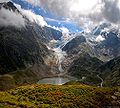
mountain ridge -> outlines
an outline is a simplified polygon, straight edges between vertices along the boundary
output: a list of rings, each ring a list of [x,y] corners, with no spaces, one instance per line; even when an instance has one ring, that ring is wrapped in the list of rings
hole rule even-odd
[[[10,11],[16,12],[16,10],[18,10],[17,13],[18,14],[22,15],[23,18],[26,22],[25,27],[19,28],[18,28],[14,26],[7,26],[0,25],[0,90],[8,89],[17,86],[15,85],[19,85],[27,83],[33,83],[37,82],[40,78],[46,77],[54,74],[55,73],[51,72],[51,66],[55,64],[56,64],[55,61],[56,59],[53,51],[48,49],[47,46],[47,45],[49,41],[54,39],[59,40],[62,35],[63,34],[59,31],[49,27],[42,27],[35,22],[31,22],[16,8],[12,2],[7,2],[9,3],[1,3],[0,7],[5,6],[5,10],[6,9]],[[6,86],[6,87],[4,86],[5,84]],[[37,30],[36,28],[37,26]]]

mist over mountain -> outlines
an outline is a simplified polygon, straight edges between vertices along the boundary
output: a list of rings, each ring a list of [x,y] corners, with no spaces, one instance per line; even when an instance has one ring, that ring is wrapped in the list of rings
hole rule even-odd
[[[10,23],[7,18],[11,17],[6,13],[3,13],[5,18],[3,20],[5,20],[5,24],[2,20],[0,21],[2,23],[4,23],[0,25],[0,65],[0,73],[2,76],[0,77],[1,83],[1,85],[5,83],[5,79],[7,83],[10,82],[9,80],[11,79],[11,83],[10,86],[14,86],[16,84],[27,82],[36,81],[38,77],[39,78],[45,76],[43,75],[47,76],[47,74],[51,74],[53,73],[47,71],[51,68],[45,61],[46,61],[48,56],[51,57],[51,61],[52,59],[52,55],[54,58],[54,55],[52,51],[48,50],[47,46],[46,45],[49,41],[53,39],[57,40],[58,39],[59,40],[62,35],[63,34],[59,31],[49,27],[45,26],[43,27],[36,23],[36,21],[32,22],[16,8],[12,2],[7,2],[9,3],[2,3],[0,4],[1,10],[3,9],[6,11],[0,11],[3,12],[11,12],[15,14],[15,16],[13,14],[10,20],[12,21]],[[19,25],[20,22],[21,24],[21,17],[24,21],[24,23],[23,25]],[[3,76],[6,74],[10,74],[10,76]],[[4,88],[2,87],[2,85],[0,89]],[[17,20],[17,23],[14,21]],[[0,16],[1,19],[2,17],[3,16]],[[17,19],[16,16],[17,16],[18,16]],[[15,81],[15,82],[13,81],[14,79]],[[50,61],[49,59],[48,62]],[[24,76],[24,80],[23,78]]]
[[[42,107],[77,108],[82,107],[84,108],[89,107],[93,107],[99,108],[108,106],[112,107],[116,106],[120,106],[120,91],[119,89],[120,83],[120,29],[119,25],[120,13],[119,0],[90,0],[92,1],[84,0],[85,1],[79,0],[71,0],[67,1],[59,0],[45,0],[47,1],[39,0],[32,1],[30,0],[1,0],[0,3],[0,92],[1,97],[0,102],[0,107],[21,107],[19,108],[28,107]]]

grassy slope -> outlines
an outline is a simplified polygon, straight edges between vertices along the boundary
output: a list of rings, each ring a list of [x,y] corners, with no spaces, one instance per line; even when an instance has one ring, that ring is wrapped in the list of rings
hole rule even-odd
[[[83,79],[84,82],[90,84],[94,85],[98,85],[102,82],[101,81],[97,76],[99,73],[99,71],[96,71],[97,69],[103,62],[98,59],[94,57],[91,57],[89,54],[85,53],[84,55],[84,53],[80,55],[79,58],[78,58],[72,62],[70,68],[68,69],[68,73],[72,76],[76,77],[80,79],[82,79],[82,77],[85,77],[85,79]]]
[[[120,57],[116,57],[118,58],[115,58],[105,63],[98,68],[98,72],[99,70],[101,74],[101,76],[104,80],[104,84],[103,82],[104,86],[110,86],[108,87],[113,86],[119,86],[120,84]]]
[[[99,88],[91,86],[89,86],[81,84],[73,83],[75,84],[69,85],[70,84],[60,86],[50,85],[34,85],[22,86],[18,88],[5,92],[0,92],[0,108],[14,108],[18,107],[23,108],[36,108],[40,107],[45,108],[91,108],[89,107],[96,108],[100,108],[106,106],[120,106],[119,99],[120,101],[120,87],[112,88]]]
[[[50,71],[49,72],[50,68],[48,66],[40,65],[34,65],[34,66],[27,69],[19,70],[12,72],[11,73],[0,76],[0,91],[10,90],[10,89],[18,87],[23,85],[34,84],[38,82],[41,78],[47,77],[51,75],[52,75]]]

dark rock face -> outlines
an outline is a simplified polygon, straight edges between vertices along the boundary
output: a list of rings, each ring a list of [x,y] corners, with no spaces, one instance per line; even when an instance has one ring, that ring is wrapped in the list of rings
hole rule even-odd
[[[95,27],[92,31],[92,34],[96,36],[100,35],[102,30],[105,28],[109,27],[110,25],[111,24],[104,23],[100,25]]]
[[[24,68],[28,65],[32,65],[36,63],[38,64],[42,63],[43,64],[44,62],[42,58],[43,57],[48,54],[48,50],[44,44],[39,42],[37,42],[36,37],[33,35],[35,34],[32,28],[27,27],[29,28],[18,30],[20,29],[11,28],[7,27],[9,28],[5,28],[0,31],[0,62],[1,68],[0,73],[2,74],[6,74],[4,73],[10,71],[14,71],[18,68]]]
[[[65,45],[63,49],[63,50],[67,52],[68,56],[67,55],[67,60],[64,61],[63,66],[65,66],[67,69],[69,74],[76,77],[80,79],[83,77],[83,79],[82,81],[89,84],[93,84],[97,85],[100,84],[101,80],[96,76],[99,75],[104,80],[103,85],[104,86],[119,86],[120,84],[120,56],[120,38],[119,33],[117,29],[111,29],[108,31],[103,31],[100,29],[105,29],[103,28],[108,26],[106,25],[95,28],[98,29],[93,32],[95,33],[94,35],[95,37],[99,35],[101,35],[104,39],[103,41],[99,42],[92,41],[85,39],[88,41],[78,42],[78,41],[77,37],[76,37]],[[106,63],[101,62],[100,60],[104,61]],[[87,55],[85,54],[83,53],[87,53]],[[66,65],[64,64],[69,63]],[[81,34],[82,36],[82,33]],[[85,77],[85,80],[84,78]]]
[[[15,12],[16,11],[18,11],[19,13],[19,11],[14,5],[12,2],[7,2],[9,3],[0,3],[0,10],[3,6],[3,8],[11,10]]]
[[[96,75],[99,75],[103,80],[103,86],[111,87],[116,86],[120,86],[120,57],[118,57],[109,61],[105,63],[94,57],[92,57],[88,54],[82,54],[72,62],[68,69],[68,73],[72,76],[79,78],[81,82],[82,82],[93,85],[98,85],[96,86],[100,85],[101,81],[99,77]]]
[[[112,47],[116,46],[116,43],[117,45],[120,41],[120,40],[117,36],[117,34],[112,32],[111,30],[105,37],[105,40],[101,43],[107,47]]]
[[[61,38],[62,34],[61,32],[49,27],[42,27],[36,24],[37,23],[32,23],[24,16],[20,13],[20,11],[16,8],[12,2],[7,2],[9,3],[0,3],[0,8],[3,8],[8,9],[11,11],[16,12],[16,11],[23,16],[26,22],[26,26],[22,28],[10,27],[11,26],[6,27],[0,26],[0,68],[0,74],[4,74],[9,72],[14,71],[18,69],[25,68],[32,65],[37,64],[44,64],[44,62],[43,58],[48,55],[50,53],[45,45],[46,44],[51,40],[53,39],[58,40]]]
[[[59,31],[49,27],[44,26],[46,27],[41,27],[35,24],[34,27],[35,28],[33,28],[37,35],[41,40],[43,42],[47,44],[49,42],[51,42],[49,41],[54,39],[55,40],[60,40],[62,36],[62,33]]]
[[[8,87],[6,88],[12,88],[8,86],[11,85],[16,85],[27,83],[35,83],[41,78],[46,77],[52,74],[50,70],[50,66],[48,66],[46,59],[48,56],[52,56],[53,58],[53,52],[49,50],[48,50],[46,45],[49,41],[53,39],[58,40],[61,38],[62,34],[61,32],[49,27],[42,27],[36,24],[37,23],[32,23],[24,16],[20,12],[13,4],[12,2],[7,2],[9,3],[0,3],[0,9],[3,8],[11,10],[14,12],[18,12],[18,14],[21,14],[25,20],[26,25],[22,28],[18,28],[10,26],[6,27],[0,25],[0,90],[5,88],[3,87],[6,83],[10,82],[11,83],[7,85]],[[8,74],[8,76],[4,76],[7,74]]]
[[[68,73],[73,76],[78,78],[81,79],[82,82],[89,84],[95,85],[99,85],[101,82],[100,77],[99,79],[97,75],[99,75],[103,80],[103,86],[111,87],[116,86],[120,86],[120,57],[115,58],[107,62],[105,62],[105,63],[94,57],[92,57],[88,54],[81,54],[79,57],[72,62],[68,69]]]
[[[119,39],[118,34],[112,31],[111,31],[107,33],[104,33],[103,35],[105,39],[105,40],[98,44],[94,46],[94,50],[97,56],[100,57],[98,56],[102,57],[105,57],[106,59],[107,60],[103,59],[103,61],[106,61],[114,58],[120,56],[120,37]]]
[[[85,37],[83,36],[78,36],[76,37],[69,42],[64,46],[62,50],[68,52],[66,53],[70,53],[73,49],[78,47],[81,43],[85,43],[86,41]]]
[[[98,68],[98,70],[101,74],[101,75],[104,80],[104,85],[107,86],[119,86],[120,84],[120,57],[116,57],[118,58],[115,58],[111,60],[106,63],[105,63]]]
[[[47,33],[46,39],[48,36],[51,41],[51,39],[60,40],[62,36],[62,33],[60,31],[53,29],[49,27],[44,27],[44,31],[46,35]],[[49,33],[49,37],[48,35]]]
[[[101,60],[104,61],[108,61],[119,56],[120,56],[120,41],[119,30],[115,29],[110,29],[107,31],[101,31],[105,28],[109,26],[104,24],[103,25],[96,27],[95,30],[94,30],[89,34],[87,34],[81,33],[83,40],[84,41],[79,41],[82,39],[78,39],[82,37],[80,36],[76,37],[66,44],[63,49],[65,51],[69,54],[76,54],[82,52],[86,52],[91,55],[91,56],[96,57]],[[99,42],[98,42],[95,40],[96,39],[98,35],[99,35],[105,39],[103,40]],[[90,37],[92,38],[92,37],[95,39],[91,39],[90,38]]]
[[[68,70],[68,73],[71,75],[81,79],[84,78],[85,78],[84,81],[85,82],[91,84],[89,83],[93,84],[97,84],[101,82],[100,81],[97,77],[97,73],[98,74],[100,73],[96,70],[100,67],[98,66],[101,66],[103,62],[98,59],[94,57],[91,57],[89,54],[85,53],[86,54],[82,54],[78,57],[80,58],[78,58],[72,62]]]

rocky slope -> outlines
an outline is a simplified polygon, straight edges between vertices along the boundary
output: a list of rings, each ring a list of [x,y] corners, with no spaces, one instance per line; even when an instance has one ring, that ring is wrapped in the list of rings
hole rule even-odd
[[[0,9],[5,9],[17,13],[17,15],[21,15],[25,22],[25,26],[20,28],[13,26],[6,26],[0,25],[0,90],[8,90],[5,92],[0,92],[0,107],[5,108],[17,108],[15,107],[23,108],[52,107],[64,108],[68,107],[75,108],[83,107],[84,108],[89,107],[93,108],[116,107],[120,107],[120,87],[118,87],[120,84],[120,61],[119,52],[120,47],[119,30],[111,28],[111,25],[105,23],[94,28],[91,33],[87,33],[83,32],[78,34],[71,34],[70,33],[71,37],[64,39],[61,32],[52,28],[45,26],[39,26],[36,22],[32,22],[16,8],[12,2],[6,3],[0,3]],[[38,85],[36,84],[32,85],[28,85],[35,83],[42,78],[47,77],[56,76],[57,74],[58,78],[62,77],[66,78],[75,77],[80,81],[72,81],[65,84],[61,86],[57,85]],[[107,88],[101,86],[115,86],[117,87]],[[45,45],[51,45],[51,48],[47,46]],[[25,85],[27,86],[19,86],[21,85]],[[100,87],[94,87],[98,85]],[[10,89],[16,87],[16,89]]]
[[[98,71],[102,74],[100,76],[103,78],[104,82],[103,84],[106,86],[119,86],[120,84],[120,57],[116,57],[118,58],[115,58],[106,63],[105,63],[98,68]]]
[[[120,40],[119,36],[118,31],[112,30],[108,30],[110,31],[102,32],[102,34],[101,34],[104,38],[104,40],[99,43],[100,44],[95,45],[94,49],[95,49],[96,54],[96,58],[98,56],[101,60],[105,61],[109,61],[109,60],[114,58],[120,56]]]
[[[85,53],[86,54],[81,54],[80,53],[79,58],[75,59],[71,64],[69,67],[68,72],[71,76],[77,77],[80,81],[85,83],[88,84],[95,85],[100,86],[98,85],[102,82],[101,81],[97,76],[99,73],[100,72],[96,70],[104,63],[98,59],[94,57],[91,57],[89,54]]]
[[[84,32],[76,34],[68,34],[65,40],[61,32],[47,26],[39,26],[36,22],[32,22],[16,8],[12,2],[6,3],[0,3],[0,9],[4,8],[13,12],[17,12],[17,14],[21,15],[25,22],[25,27],[19,28],[12,26],[4,26],[0,25],[0,89],[3,90],[8,88],[12,88],[13,86],[28,83],[32,83],[37,81],[41,78],[45,77],[49,77],[60,71],[63,72],[61,75],[65,75],[65,74],[76,77],[82,82],[93,85],[100,86],[102,82],[106,86],[110,86],[119,85],[120,81],[119,80],[119,68],[120,42],[119,29],[111,25],[112,24],[103,23],[93,29],[90,33]],[[50,45],[53,50],[45,45]],[[5,88],[2,87],[6,84]],[[57,63],[55,62],[58,58]],[[65,51],[66,52],[62,52],[62,50]],[[56,52],[54,53],[54,51],[58,51]],[[57,69],[59,66],[59,70]],[[56,53],[56,56],[54,55]]]
[[[30,22],[28,18],[25,16],[14,6],[12,2],[7,2],[9,3],[0,3],[0,9],[4,8],[17,13],[18,14],[22,15],[26,23],[25,27],[19,28],[12,26],[4,26],[0,25],[0,90],[2,90],[13,87],[13,86],[25,83],[32,83],[38,81],[38,79],[52,75],[51,69],[51,65],[54,64],[54,56],[53,51],[47,49],[46,43],[53,39],[60,39],[60,38],[62,35],[62,33],[52,28],[46,27],[42,27],[33,22]],[[3,86],[6,85],[5,87]]]
[[[79,52],[75,50],[80,50],[78,48],[80,44],[87,42],[86,41],[85,37],[81,35],[82,36],[77,36],[74,38],[63,47],[62,50],[67,52],[69,54],[73,54]]]
[[[101,60],[104,61],[108,61],[116,57],[120,56],[120,43],[119,28],[114,27],[114,26],[107,23],[103,23],[99,25],[93,29],[90,33],[86,33],[85,31],[81,33],[80,33],[73,39],[64,46],[63,50],[69,53],[76,52],[76,53],[85,52],[89,53],[91,56],[96,57]],[[81,37],[82,38],[84,37],[86,41],[82,42],[82,43],[78,41],[81,41]],[[69,45],[69,49],[68,47]]]
[[[105,62],[105,63],[94,57],[92,57],[88,54],[84,53],[86,54],[80,54],[78,58],[77,56],[71,63],[68,67],[67,70],[69,75],[76,77],[82,82],[85,82],[83,83],[92,85],[101,86],[101,82],[102,84],[102,86],[106,86],[108,87],[115,86],[119,86],[120,84],[120,57],[115,58],[107,62]]]
[[[80,82],[84,82],[88,84],[94,84],[98,86],[102,83],[105,86],[118,86],[120,83],[119,78],[120,80],[119,71],[119,64],[120,46],[119,29],[109,24],[104,23],[96,27],[90,33],[86,33],[84,32],[80,33],[74,38],[65,45],[62,50],[67,52],[67,56],[62,65],[63,66],[65,70],[67,70],[70,75],[77,77],[82,81]]]

